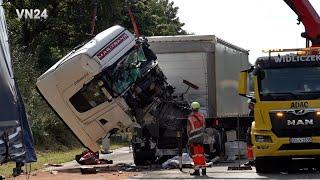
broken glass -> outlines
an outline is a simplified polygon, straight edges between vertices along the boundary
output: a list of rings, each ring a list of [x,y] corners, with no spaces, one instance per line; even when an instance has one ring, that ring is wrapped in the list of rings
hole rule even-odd
[[[114,95],[118,95],[122,93],[141,76],[140,69],[141,64],[147,61],[147,60],[141,47],[136,49],[134,49],[122,58],[114,69],[107,71],[101,76],[94,79],[80,90],[74,95],[70,99],[70,101],[77,111],[81,112],[85,112],[107,101],[112,99],[112,98],[108,91],[112,90]]]
[[[122,93],[133,83],[141,76],[140,68],[141,64],[147,61],[147,60],[141,47],[133,50],[128,54],[121,59],[123,60],[119,62],[117,66],[113,71],[111,76],[113,77],[107,78],[111,80],[111,85],[112,89],[116,94],[120,94]]]

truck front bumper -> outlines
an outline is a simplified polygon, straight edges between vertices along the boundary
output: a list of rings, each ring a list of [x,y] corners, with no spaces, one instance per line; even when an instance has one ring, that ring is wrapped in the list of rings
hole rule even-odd
[[[255,131],[257,132],[253,132],[252,139],[254,156],[257,157],[281,156],[289,156],[293,157],[295,156],[299,157],[304,156],[320,156],[320,136],[312,137],[312,142],[306,143],[290,143],[290,141],[289,137],[278,137],[270,131]],[[257,135],[266,136],[270,136],[272,141],[273,142],[257,142],[256,139]]]

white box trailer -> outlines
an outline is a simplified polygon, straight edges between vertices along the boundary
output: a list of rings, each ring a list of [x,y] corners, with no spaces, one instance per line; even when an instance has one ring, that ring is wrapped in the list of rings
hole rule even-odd
[[[192,82],[200,88],[198,90],[192,89],[186,94],[187,101],[198,101],[202,106],[202,111],[209,117],[219,117],[242,116],[248,114],[248,110],[247,99],[239,96],[237,91],[238,86],[239,72],[250,67],[248,59],[249,51],[229,43],[213,35],[184,35],[182,36],[161,36],[148,38],[150,46],[157,55],[159,64],[164,73],[167,77],[169,82],[175,87],[178,94],[186,91],[186,86],[182,83],[184,79]]]

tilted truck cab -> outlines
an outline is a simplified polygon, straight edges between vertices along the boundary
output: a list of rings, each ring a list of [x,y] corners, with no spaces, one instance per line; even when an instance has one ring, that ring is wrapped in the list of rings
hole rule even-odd
[[[320,61],[320,55],[304,50],[304,55],[294,54],[271,56],[258,58],[254,67],[240,73],[239,90],[239,95],[248,96],[248,84],[253,85],[254,94],[252,98],[255,103],[254,110],[254,121],[251,128],[251,136],[256,164],[257,172],[265,172],[272,169],[272,164],[277,165],[276,159],[287,160],[291,160],[292,158],[311,157],[320,158]],[[249,73],[252,78],[248,78]]]
[[[103,70],[113,65],[131,49],[135,47],[136,43],[136,39],[130,32],[119,26],[115,26],[99,34],[93,39],[79,49],[71,52],[49,69],[42,76],[38,78],[37,85],[40,92],[48,102],[86,147],[94,151],[98,151],[101,147],[95,142],[105,136],[108,132],[116,127],[120,129],[128,127],[133,123],[127,111],[130,110],[122,98],[113,98],[105,83],[103,75],[99,75]]]

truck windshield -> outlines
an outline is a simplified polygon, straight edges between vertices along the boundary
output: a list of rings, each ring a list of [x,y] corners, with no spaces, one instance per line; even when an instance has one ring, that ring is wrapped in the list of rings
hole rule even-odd
[[[106,81],[108,85],[113,91],[114,95],[118,95],[122,93],[133,83],[141,76],[141,68],[143,65],[147,60],[142,49],[143,48],[138,48],[131,51],[120,60],[116,67],[108,70],[106,74],[103,75],[103,77]]]
[[[313,99],[320,98],[320,67],[298,67],[294,68],[289,68],[267,69],[261,70],[259,74],[260,86],[259,85],[260,96],[261,100],[285,100],[308,99]]]
[[[144,65],[147,60],[141,47],[132,50],[128,53],[120,60],[118,64],[114,66],[100,76],[95,78],[89,83],[85,85],[74,95],[70,99],[70,101],[77,111],[82,113],[87,111],[111,99],[110,90],[116,96],[123,92],[140,77],[140,70]]]

